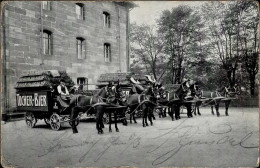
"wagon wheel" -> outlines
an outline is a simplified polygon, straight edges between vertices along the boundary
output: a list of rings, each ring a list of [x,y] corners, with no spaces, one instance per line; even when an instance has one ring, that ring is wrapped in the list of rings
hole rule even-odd
[[[34,128],[36,124],[37,120],[33,113],[31,112],[26,112],[25,119],[25,121],[28,127],[30,128]]]
[[[103,121],[104,123],[109,124],[109,116],[106,112],[103,117]]]
[[[48,118],[44,118],[44,120],[47,126],[48,125],[49,127],[50,123],[50,119]]]
[[[61,127],[60,118],[58,114],[54,113],[53,113],[50,118],[50,125],[52,129],[58,131]]]

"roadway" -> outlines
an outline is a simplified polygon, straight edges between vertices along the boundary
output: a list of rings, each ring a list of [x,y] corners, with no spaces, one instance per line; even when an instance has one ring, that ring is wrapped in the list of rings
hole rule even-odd
[[[165,118],[158,118],[154,121],[154,125],[143,128],[141,124],[141,119],[137,119],[138,124],[128,124],[128,126],[119,125],[120,132],[115,132],[114,125],[112,134],[108,132],[108,125],[105,125],[104,134],[98,136],[95,126],[95,122],[87,121],[80,122],[78,128],[79,134],[72,134],[72,130],[67,123],[61,131],[54,131],[45,125],[43,121],[38,122],[36,128],[31,129],[26,127],[24,120],[4,123],[1,124],[2,130],[2,158],[3,166],[24,167],[105,167],[132,166],[148,168],[153,167],[186,167],[190,166],[195,167],[255,167],[257,163],[259,140],[259,117],[258,108],[230,108],[228,117],[224,115],[224,109],[220,107],[221,117],[211,115],[209,108],[201,108],[202,116],[196,116],[188,119],[184,113],[181,120],[171,121],[169,115]]]

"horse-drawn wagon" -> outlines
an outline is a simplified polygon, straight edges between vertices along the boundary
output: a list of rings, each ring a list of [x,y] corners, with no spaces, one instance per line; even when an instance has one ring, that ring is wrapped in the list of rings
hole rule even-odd
[[[64,79],[67,86],[73,86],[74,84],[68,75],[63,71],[29,71],[24,73],[23,73],[17,82],[15,89],[16,89],[16,101],[17,111],[26,112],[25,116],[25,120],[28,127],[33,128],[36,124],[39,119],[43,119],[47,125],[50,125],[53,130],[59,130],[64,122],[70,122],[70,112],[63,109],[67,107],[62,107],[62,106],[57,99],[57,92],[56,88],[59,83],[60,79]]]

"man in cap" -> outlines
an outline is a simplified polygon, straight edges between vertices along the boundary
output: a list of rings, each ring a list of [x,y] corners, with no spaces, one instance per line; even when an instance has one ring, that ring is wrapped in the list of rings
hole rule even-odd
[[[62,78],[60,81],[60,85],[58,85],[57,89],[60,96],[63,98],[67,99],[68,96],[69,98],[69,93],[67,88],[65,84],[65,82]]]

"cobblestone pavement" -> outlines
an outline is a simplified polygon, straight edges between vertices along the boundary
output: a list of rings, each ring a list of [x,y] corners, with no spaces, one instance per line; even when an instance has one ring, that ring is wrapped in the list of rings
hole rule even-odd
[[[120,132],[115,132],[114,126],[112,134],[108,132],[108,124],[104,130],[104,134],[98,136],[95,126],[95,122],[81,122],[78,127],[79,133],[73,135],[69,124],[60,131],[54,131],[45,125],[43,121],[38,122],[36,128],[30,129],[26,127],[24,120],[2,124],[2,157],[4,166],[25,167],[52,167],[56,166],[63,167],[102,167],[123,166],[152,167],[169,167],[173,166],[182,167],[192,166],[195,167],[202,166],[219,167],[236,166],[247,167],[255,167],[257,163],[259,140],[259,117],[258,108],[230,108],[230,116],[224,116],[224,109],[221,107],[221,117],[212,116],[209,108],[201,108],[202,116],[196,116],[188,119],[184,113],[181,120],[171,121],[169,116],[165,118],[157,118],[154,122],[154,126],[150,126],[143,128],[139,118],[137,124],[128,124],[128,126],[119,125]]]

